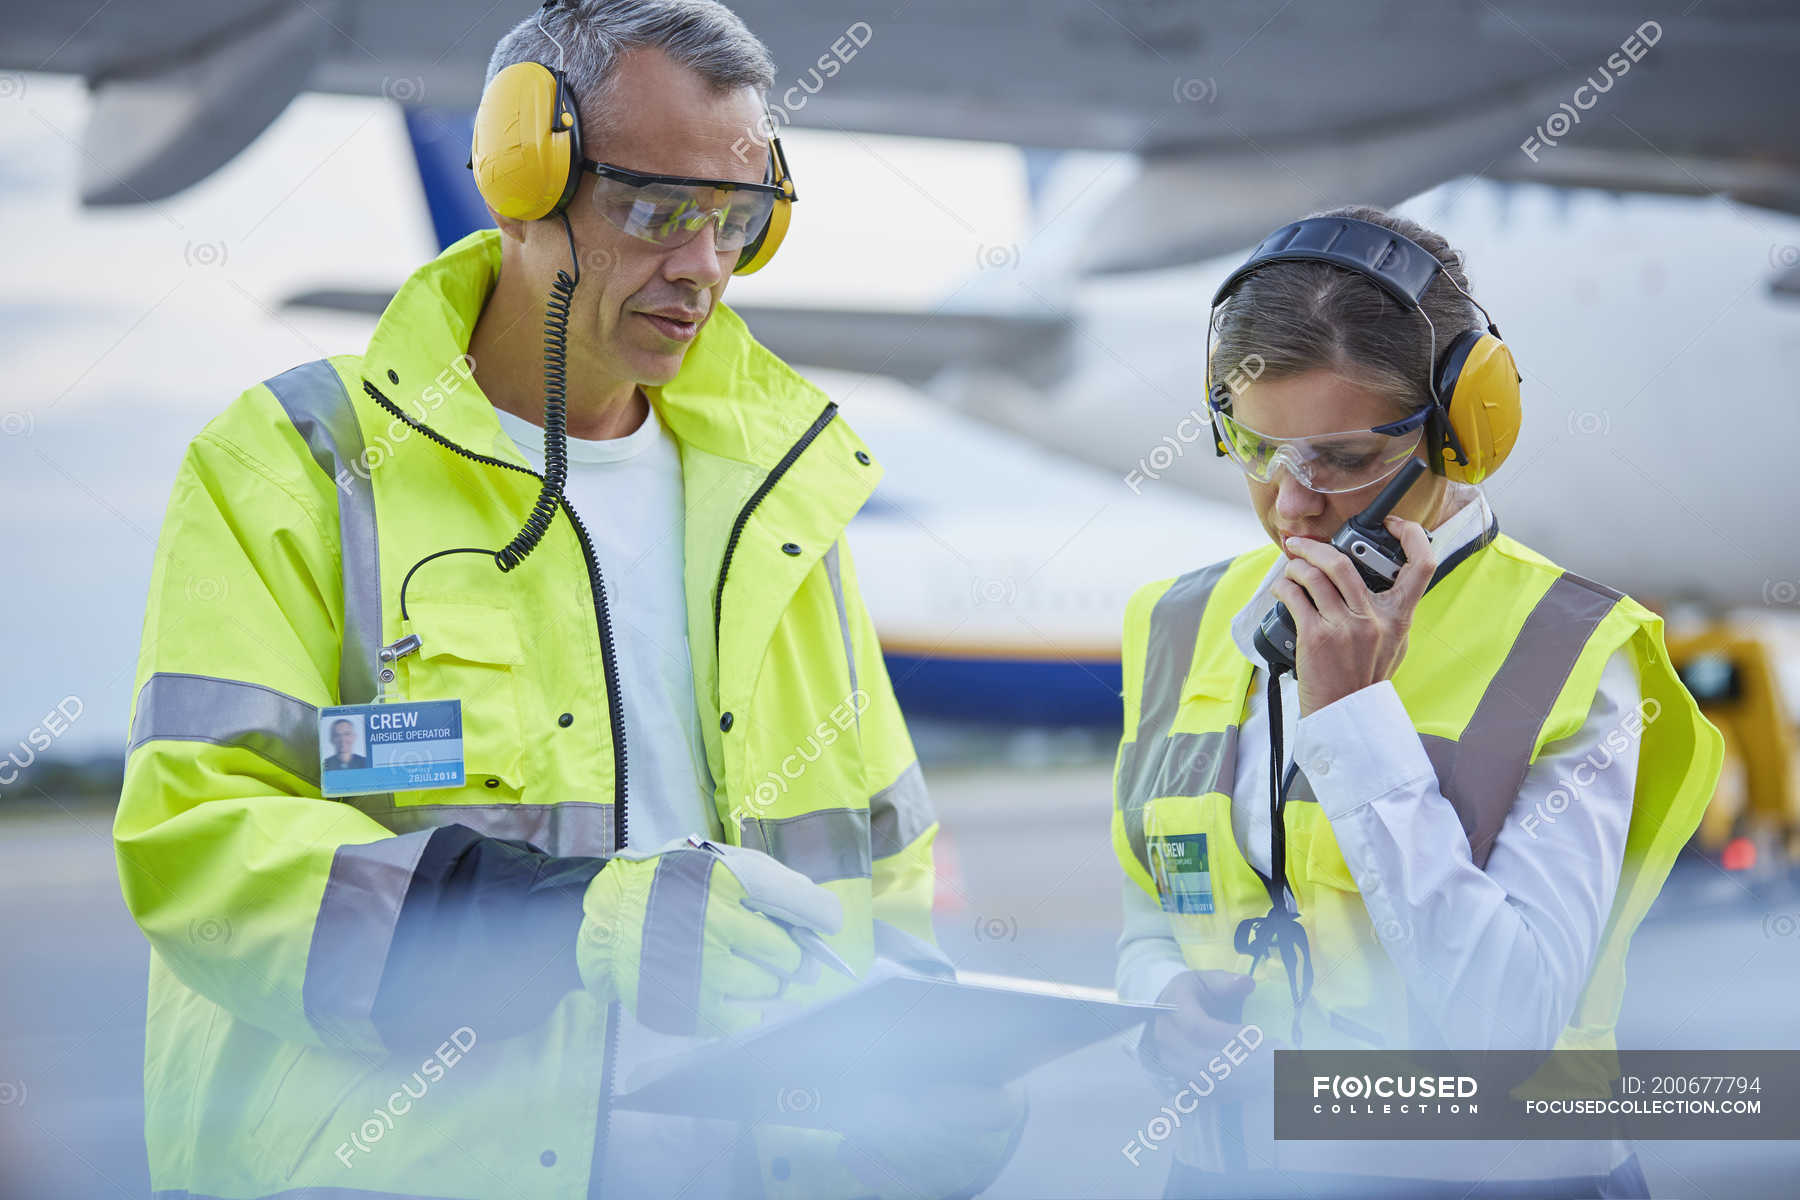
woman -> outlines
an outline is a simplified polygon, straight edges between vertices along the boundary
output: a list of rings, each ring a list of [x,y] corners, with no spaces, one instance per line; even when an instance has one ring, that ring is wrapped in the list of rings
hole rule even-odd
[[[1273,1141],[1269,1090],[1271,1048],[1612,1049],[1628,940],[1698,820],[1718,774],[1722,741],[1673,674],[1657,617],[1627,596],[1569,573],[1502,533],[1478,484],[1502,463],[1518,429],[1518,375],[1495,327],[1471,297],[1459,255],[1436,233],[1378,210],[1359,206],[1297,222],[1273,233],[1215,296],[1208,394],[1218,445],[1248,476],[1250,501],[1273,543],[1136,593],[1124,621],[1125,725],[1116,775],[1113,838],[1125,875],[1118,981],[1121,998],[1175,1005],[1149,1027],[1139,1052],[1183,1112],[1168,1195],[1648,1196],[1628,1142]],[[1374,589],[1330,537],[1415,459],[1430,466],[1383,523],[1405,557],[1390,586]],[[1256,635],[1277,601],[1292,615],[1294,669],[1269,669]]]

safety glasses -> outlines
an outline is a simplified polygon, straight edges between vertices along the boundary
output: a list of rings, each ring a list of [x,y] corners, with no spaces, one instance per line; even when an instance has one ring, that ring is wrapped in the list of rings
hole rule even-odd
[[[600,215],[621,232],[659,246],[674,247],[685,244],[709,223],[716,227],[715,242],[718,253],[736,253],[764,233],[778,199],[792,194],[779,184],[755,184],[639,172],[587,159],[582,166],[596,176],[592,201]]]
[[[1297,437],[1280,437],[1264,434],[1236,420],[1229,412],[1229,401],[1222,405],[1216,395],[1210,404],[1215,428],[1227,453],[1251,479],[1264,483],[1273,482],[1276,470],[1283,467],[1307,489],[1325,494],[1359,490],[1385,479],[1413,457],[1420,445],[1430,408],[1422,409],[1399,421],[1364,429]]]

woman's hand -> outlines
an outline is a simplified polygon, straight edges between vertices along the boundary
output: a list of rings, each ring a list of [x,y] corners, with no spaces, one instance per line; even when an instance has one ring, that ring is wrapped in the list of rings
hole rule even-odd
[[[1394,674],[1404,656],[1413,613],[1437,566],[1429,540],[1419,523],[1389,515],[1385,526],[1400,539],[1406,559],[1392,588],[1372,594],[1349,557],[1325,541],[1290,537],[1286,548],[1292,555],[1271,591],[1293,614],[1297,634],[1296,669],[1302,717]]]
[[[1213,1080],[1203,1094],[1223,1100],[1268,1095],[1272,1086],[1272,1049],[1287,1047],[1265,1036],[1254,1048],[1244,1044],[1241,1012],[1244,1001],[1256,984],[1249,975],[1223,970],[1189,970],[1173,978],[1157,998],[1157,1003],[1177,1006],[1173,1012],[1158,1013],[1144,1044],[1145,1063],[1157,1074],[1185,1081]],[[1237,1052],[1235,1065],[1225,1052],[1232,1043],[1243,1044],[1249,1056]]]

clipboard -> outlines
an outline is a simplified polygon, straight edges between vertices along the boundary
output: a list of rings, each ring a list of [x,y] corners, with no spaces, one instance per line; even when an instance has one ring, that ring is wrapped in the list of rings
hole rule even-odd
[[[631,1110],[834,1129],[847,1108],[873,1089],[902,1092],[936,1083],[1002,1085],[1064,1055],[1137,1026],[1170,1006],[1126,1003],[1080,994],[1093,989],[1001,986],[899,972],[871,980],[854,989],[732,1037],[700,1045],[638,1068],[614,1098],[615,1106]]]

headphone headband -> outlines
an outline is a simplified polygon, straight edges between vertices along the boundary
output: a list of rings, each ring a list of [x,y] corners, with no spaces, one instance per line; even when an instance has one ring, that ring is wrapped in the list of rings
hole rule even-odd
[[[1415,309],[1443,264],[1432,253],[1405,236],[1377,224],[1353,218],[1313,217],[1290,223],[1268,235],[1218,289],[1211,304],[1215,307],[1235,291],[1244,278],[1270,263],[1280,261],[1319,261],[1357,272],[1375,282],[1406,307]]]
[[[1490,314],[1452,276],[1437,256],[1405,235],[1371,222],[1349,217],[1327,216],[1307,218],[1284,225],[1265,237],[1214,293],[1206,329],[1208,377],[1211,373],[1212,337],[1218,308],[1251,274],[1276,261],[1317,261],[1356,273],[1372,282],[1425,321],[1430,334],[1427,381],[1433,401],[1426,442],[1434,472],[1477,483],[1501,464],[1516,438],[1520,419],[1518,385],[1522,380]],[[1476,327],[1451,333],[1446,344],[1420,301],[1439,274],[1486,318],[1486,332]],[[1445,461],[1445,449],[1454,454],[1454,463]],[[1224,443],[1215,441],[1216,452],[1224,454]]]

